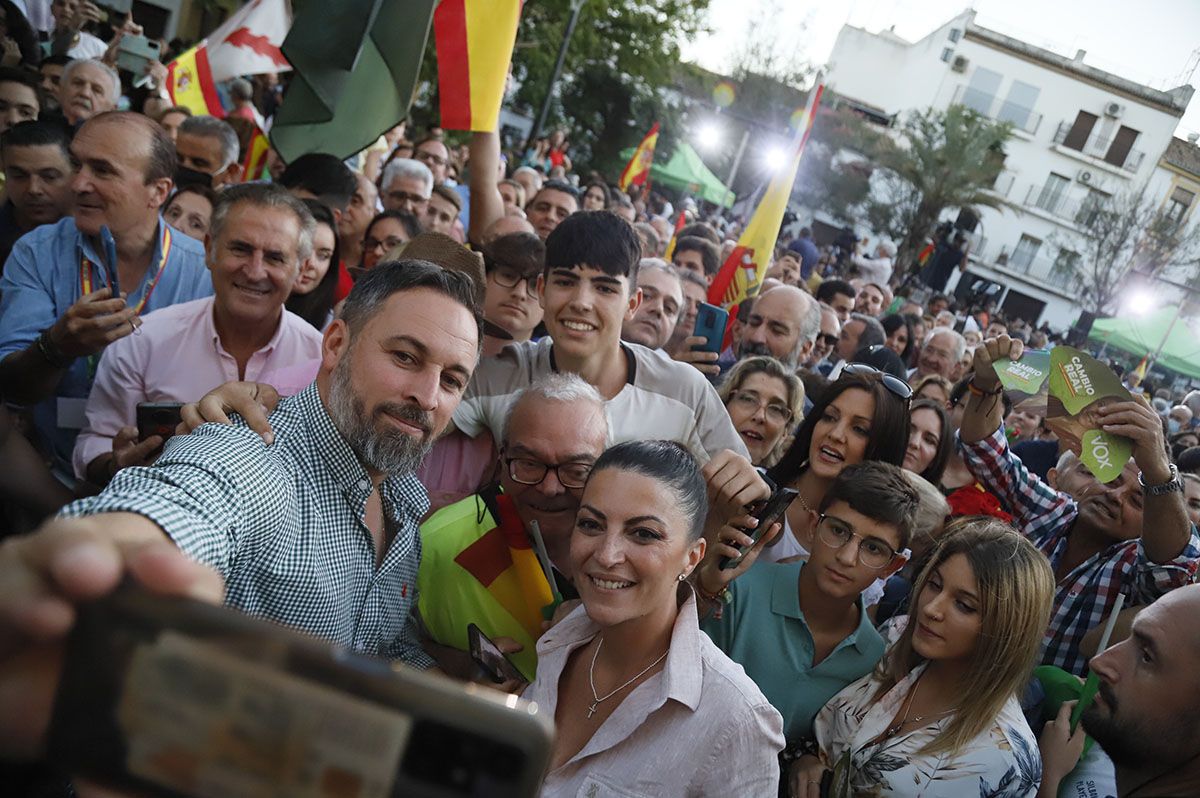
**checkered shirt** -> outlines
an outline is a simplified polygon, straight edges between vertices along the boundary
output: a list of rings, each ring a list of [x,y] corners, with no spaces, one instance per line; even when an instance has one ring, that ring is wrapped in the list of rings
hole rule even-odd
[[[372,536],[362,520],[372,485],[361,463],[330,420],[314,384],[295,396],[284,400],[270,418],[276,441],[269,447],[238,418],[233,425],[206,424],[189,435],[172,438],[154,467],[123,469],[101,495],[73,503],[63,510],[65,517],[110,512],[134,512],[153,520],[188,555],[219,570],[226,582],[226,603],[253,615],[265,617],[368,654],[399,659],[423,669],[435,664],[421,649],[411,612],[417,605],[417,574],[421,551],[418,522],[429,506],[425,490],[413,475],[389,478],[381,486],[384,511],[395,534],[378,569]]]
[[[1085,676],[1089,659],[1078,651],[1083,635],[1108,617],[1119,593],[1125,594],[1127,605],[1146,605],[1172,589],[1191,583],[1200,561],[1200,539],[1193,524],[1189,541],[1177,558],[1162,564],[1148,559],[1141,538],[1114,544],[1082,563],[1058,581],[1051,619],[1043,643],[1042,662]],[[970,445],[959,440],[959,448],[970,471],[990,491],[995,494],[1014,517],[1014,524],[1046,555],[1056,572],[1067,548],[1067,539],[1078,514],[1077,504],[1069,495],[1056,491],[1026,469],[1020,459],[1010,451],[1002,426],[990,436]]]

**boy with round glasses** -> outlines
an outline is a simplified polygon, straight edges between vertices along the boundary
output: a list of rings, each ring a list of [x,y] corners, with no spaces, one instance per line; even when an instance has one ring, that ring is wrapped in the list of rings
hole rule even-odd
[[[785,735],[790,746],[812,735],[812,721],[825,702],[847,685],[871,671],[886,648],[859,597],[876,579],[886,579],[905,564],[909,555],[907,550],[919,498],[898,467],[876,461],[846,467],[833,483],[819,509],[819,519],[807,562],[765,563],[750,567],[773,533],[769,529],[736,568],[721,570],[721,557],[737,557],[750,542],[749,536],[734,526],[723,527],[700,568],[696,588],[711,614],[700,623],[719,648],[743,667],[784,718]]]

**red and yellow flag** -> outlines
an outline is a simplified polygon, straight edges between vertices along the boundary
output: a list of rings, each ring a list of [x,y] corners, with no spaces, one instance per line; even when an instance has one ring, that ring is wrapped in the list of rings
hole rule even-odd
[[[787,167],[776,174],[767,187],[754,213],[733,250],[714,278],[709,289],[708,302],[726,309],[729,313],[730,325],[727,329],[725,344],[730,344],[732,323],[736,319],[738,306],[741,302],[757,295],[764,279],[783,219],[803,150],[813,126],[817,106],[823,90],[823,84],[817,84],[810,94],[803,123],[793,144],[792,156]]]
[[[433,21],[437,53],[441,124],[445,129],[479,131],[496,131],[521,9],[521,0],[442,0],[434,14]]]
[[[173,104],[189,108],[195,115],[209,115],[222,118],[225,114],[218,95],[209,64],[206,43],[202,43],[182,54],[168,65],[167,87]]]
[[[261,179],[266,171],[268,153],[270,145],[266,135],[256,125],[247,147],[242,165],[243,169],[242,181],[252,181]]]
[[[669,262],[671,261],[680,231],[688,224],[688,216],[687,211],[681,209],[674,228],[672,236],[664,252],[663,259]]]
[[[618,186],[623,191],[627,191],[632,186],[642,186],[648,181],[653,160],[653,155],[659,132],[659,123],[656,122],[640,143],[620,176]]]

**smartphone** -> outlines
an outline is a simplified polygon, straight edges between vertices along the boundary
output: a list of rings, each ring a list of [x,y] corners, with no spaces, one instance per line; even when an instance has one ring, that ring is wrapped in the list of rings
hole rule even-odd
[[[464,684],[385,660],[368,657],[227,607],[155,595],[127,584],[106,598],[81,606],[67,644],[48,736],[48,759],[66,771],[97,780],[116,790],[166,796],[331,796],[453,798],[485,795],[515,798],[537,794],[551,754],[553,722],[531,704],[478,685]]]
[[[498,647],[473,622],[467,625],[470,656],[479,667],[497,684],[503,683],[510,680],[525,681],[524,677],[516,667]]]
[[[699,303],[693,332],[693,336],[700,336],[706,338],[705,343],[694,345],[693,350],[712,352],[720,354],[728,321],[728,312],[722,308],[706,303]]]
[[[161,60],[160,43],[143,35],[124,35],[117,46],[117,65],[118,69],[140,76],[144,71],[147,64]]]
[[[736,558],[722,557],[719,562],[719,568],[724,569],[733,569],[740,565],[747,551],[765,535],[773,524],[781,520],[786,510],[798,495],[798,491],[793,488],[779,488],[766,500],[758,504],[750,513],[760,522],[754,529],[742,529],[745,533],[751,536],[753,543]]]
[[[161,436],[164,441],[174,436],[176,427],[182,420],[181,413],[182,403],[163,402],[157,403],[143,402],[136,405],[136,416],[139,441],[143,441],[154,435]]]

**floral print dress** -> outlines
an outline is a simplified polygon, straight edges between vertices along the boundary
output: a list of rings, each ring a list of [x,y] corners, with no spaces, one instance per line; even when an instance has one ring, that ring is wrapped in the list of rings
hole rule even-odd
[[[871,673],[848,686],[825,705],[813,724],[822,763],[834,773],[829,798],[896,796],[909,798],[1034,798],[1041,780],[1041,761],[1037,742],[1021,712],[1016,696],[1009,699],[994,723],[960,751],[925,754],[918,752],[948,724],[953,716],[946,716],[931,725],[885,739],[877,740],[891,724],[909,692],[926,666],[920,665],[876,702],[874,698],[881,685]]]

